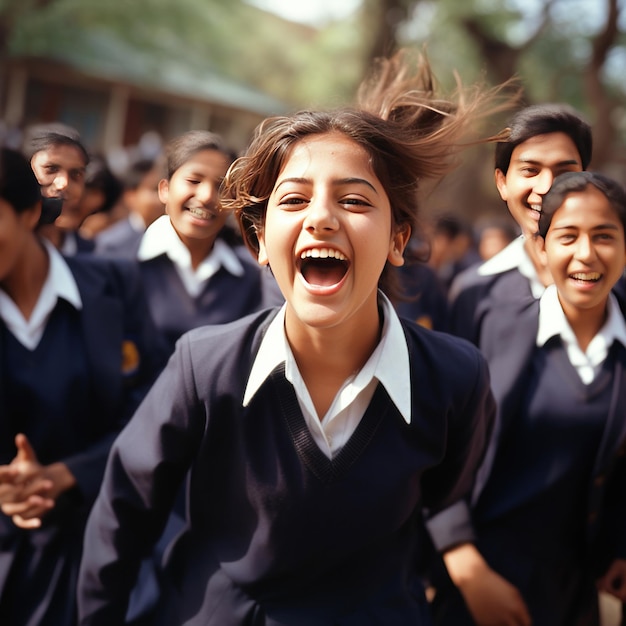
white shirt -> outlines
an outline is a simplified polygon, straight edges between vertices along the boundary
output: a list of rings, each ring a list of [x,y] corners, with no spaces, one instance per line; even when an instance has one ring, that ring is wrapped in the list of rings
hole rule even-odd
[[[181,240],[172,225],[168,215],[163,215],[150,225],[142,238],[138,252],[139,261],[149,260],[165,253],[173,264],[190,296],[195,297],[199,295],[205,283],[222,267],[235,276],[242,276],[245,271],[241,262],[231,248],[226,243],[219,239],[215,240],[212,251],[199,265],[197,269],[193,270],[190,251]]]
[[[591,383],[599,371],[613,342],[618,340],[626,347],[626,322],[614,295],[610,293],[607,304],[607,319],[604,325],[592,340],[584,353],[580,347],[573,331],[564,313],[558,298],[558,293],[555,285],[550,285],[546,290],[540,301],[539,323],[536,344],[541,347],[553,336],[560,335],[570,361],[585,384]]]
[[[545,288],[538,275],[534,265],[524,246],[524,239],[523,235],[514,240],[501,251],[481,265],[478,269],[478,274],[484,276],[494,275],[508,271],[516,268],[524,276],[528,279],[533,297],[538,300],[543,295]]]
[[[30,350],[34,350],[43,336],[49,318],[56,305],[58,299],[64,299],[78,310],[82,309],[82,300],[74,277],[66,262],[58,250],[48,240],[42,239],[43,244],[47,251],[49,259],[49,270],[36,304],[29,319],[25,318],[12,299],[0,288],[0,317],[17,340]]]
[[[132,211],[128,215],[128,222],[133,231],[140,233],[144,233],[147,229],[145,221],[142,216],[136,212]]]
[[[411,423],[411,388],[408,347],[402,326],[390,302],[383,294],[379,293],[384,319],[380,342],[362,369],[355,375],[346,380],[335,397],[328,411],[321,420],[317,415],[309,393],[299,371],[284,331],[285,304],[268,328],[252,367],[242,405],[247,406],[261,386],[277,365],[285,362],[285,376],[293,386],[306,423],[316,443],[327,457],[331,458],[339,452],[357,428],[370,402],[379,381],[384,387],[406,422]]]

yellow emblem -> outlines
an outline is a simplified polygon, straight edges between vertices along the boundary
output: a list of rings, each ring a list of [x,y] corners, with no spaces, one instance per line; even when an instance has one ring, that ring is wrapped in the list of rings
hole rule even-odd
[[[138,349],[135,343],[129,340],[124,340],[122,344],[122,373],[125,375],[131,375],[135,373],[139,367],[140,357]]]
[[[424,315],[416,319],[416,323],[421,326],[428,329],[433,329],[433,324],[432,319],[429,315]]]

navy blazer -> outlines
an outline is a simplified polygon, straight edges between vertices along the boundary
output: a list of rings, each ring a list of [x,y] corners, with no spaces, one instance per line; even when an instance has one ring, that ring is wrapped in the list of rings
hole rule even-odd
[[[65,257],[76,282],[82,299],[81,326],[96,398],[92,415],[85,417],[93,424],[92,431],[94,441],[89,442],[90,454],[79,451],[73,457],[63,460],[78,479],[81,491],[90,501],[96,497],[109,448],[115,435],[132,414],[156,377],[167,357],[162,342],[154,340],[157,334],[149,312],[139,273],[135,265],[125,262],[96,259],[91,256]],[[3,407],[3,390],[2,361],[0,358],[0,415]],[[0,439],[7,441],[6,423],[0,419]]]
[[[449,294],[449,330],[452,334],[467,339],[476,345],[480,345],[480,336],[483,319],[491,309],[499,307],[508,302],[516,301],[527,302],[533,299],[529,281],[516,268],[492,275],[479,275],[478,270],[480,265],[472,267],[460,274],[454,282]]]
[[[82,534],[87,515],[99,489],[110,447],[117,434],[130,417],[164,364],[166,356],[162,345],[154,339],[157,335],[149,313],[138,271],[134,265],[97,259],[91,256],[66,258],[80,292],[83,307],[79,314],[94,399],[89,414],[85,415],[80,434],[76,434],[76,447],[70,455],[53,460],[65,463],[76,479],[77,486],[61,496],[53,510],[45,518],[41,528],[27,531],[17,528],[8,517],[0,514],[0,595],[4,592],[7,577],[24,542],[31,542],[49,567],[64,572],[61,579],[73,570],[68,579],[67,600],[63,615],[71,614],[75,595],[74,585],[82,546]],[[14,454],[13,435],[5,420],[0,420],[0,439],[5,456]],[[5,378],[2,372],[2,343],[0,339],[0,416],[5,409]],[[65,617],[48,614],[45,623],[66,624]],[[60,582],[50,578],[49,589]],[[35,605],[42,599],[33,596],[30,601]],[[54,450],[48,450],[46,456],[54,456]],[[53,374],[62,378],[63,370]],[[42,590],[42,595],[48,595],[48,590]]]
[[[448,331],[448,304],[446,294],[443,285],[432,268],[420,261],[409,259],[404,264],[396,269],[401,290],[400,297],[393,303],[399,316],[408,319],[425,327],[441,331]]]
[[[602,438],[596,456],[592,474],[589,478],[587,536],[589,552],[599,574],[614,557],[626,558],[626,348],[618,342],[616,346],[616,361],[610,411],[607,416]],[[489,364],[492,388],[498,407],[497,417],[485,463],[479,474],[474,494],[481,490],[488,476],[490,461],[499,438],[506,432],[527,390],[527,380],[523,373],[527,368],[536,349],[536,339],[538,328],[539,300],[528,299],[491,309],[483,318],[484,329],[481,334],[480,347]]]
[[[145,231],[137,230],[132,224],[130,219],[127,217],[113,224],[99,233],[95,238],[95,254],[103,256],[119,257],[129,259],[135,259],[140,243]]]

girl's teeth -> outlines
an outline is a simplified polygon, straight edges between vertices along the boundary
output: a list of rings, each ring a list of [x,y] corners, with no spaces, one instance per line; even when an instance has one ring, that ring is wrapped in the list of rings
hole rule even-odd
[[[332,258],[343,261],[347,261],[347,258],[340,252],[336,250],[328,248],[316,248],[307,250],[301,253],[301,259],[312,258]]]

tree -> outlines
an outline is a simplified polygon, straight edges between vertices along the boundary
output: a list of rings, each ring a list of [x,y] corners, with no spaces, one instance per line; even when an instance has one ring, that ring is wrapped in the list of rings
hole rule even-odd
[[[622,0],[541,0],[533,4],[519,0],[418,0],[365,0],[364,9],[372,13],[370,18],[363,16],[364,23],[376,28],[371,49],[373,56],[404,45],[426,47],[437,74],[444,81],[448,80],[452,69],[457,70],[466,83],[483,78],[490,84],[500,83],[516,76],[524,90],[524,103],[547,101],[567,101],[585,114],[593,126],[595,148],[592,167],[623,177],[626,146],[626,84],[623,79],[623,64],[626,53],[625,14]],[[463,167],[429,199],[429,207],[454,209],[459,197],[465,202],[461,210],[473,215],[499,210],[500,204],[493,191],[492,150],[487,149],[471,155]]]

